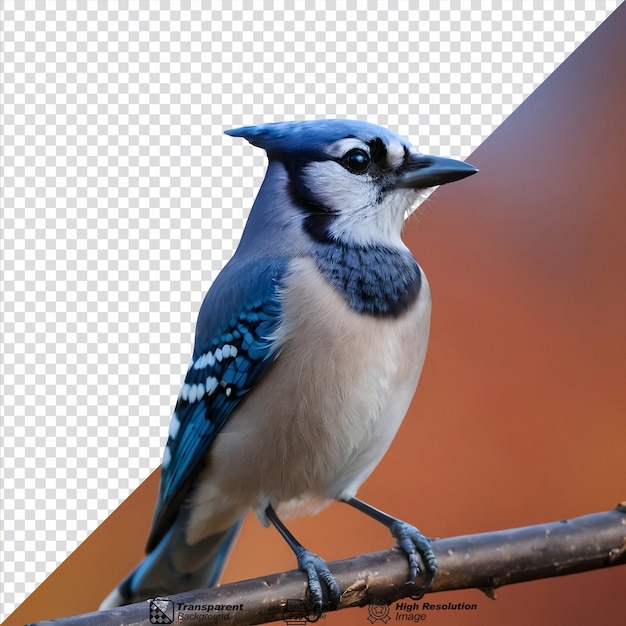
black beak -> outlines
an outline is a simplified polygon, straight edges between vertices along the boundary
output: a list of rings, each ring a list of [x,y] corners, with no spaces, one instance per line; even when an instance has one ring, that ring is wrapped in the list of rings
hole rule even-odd
[[[402,167],[398,187],[421,189],[432,187],[460,180],[480,171],[468,163],[453,159],[421,154],[416,152],[412,152]]]

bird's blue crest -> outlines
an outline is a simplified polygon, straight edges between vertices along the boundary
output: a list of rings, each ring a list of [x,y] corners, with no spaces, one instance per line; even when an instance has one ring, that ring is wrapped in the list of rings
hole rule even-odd
[[[366,142],[378,137],[387,142],[394,140],[398,141],[405,145],[406,141],[388,129],[374,124],[357,120],[337,119],[321,119],[317,120],[278,122],[237,128],[225,131],[227,135],[245,138],[253,145],[264,149],[270,155],[299,152],[316,152],[332,142],[349,137],[355,137]]]

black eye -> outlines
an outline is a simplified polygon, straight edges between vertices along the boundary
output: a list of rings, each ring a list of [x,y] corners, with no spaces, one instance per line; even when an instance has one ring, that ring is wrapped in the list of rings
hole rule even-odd
[[[349,151],[345,154],[341,160],[341,164],[353,173],[361,174],[366,172],[370,164],[370,157],[364,150],[356,148]]]

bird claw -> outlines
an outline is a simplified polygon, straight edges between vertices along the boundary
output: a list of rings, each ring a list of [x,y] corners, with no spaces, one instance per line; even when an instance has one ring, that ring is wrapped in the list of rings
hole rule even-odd
[[[390,527],[391,533],[397,541],[398,546],[407,554],[409,565],[409,577],[408,582],[413,582],[421,570],[418,557],[418,553],[423,561],[427,578],[427,582],[420,597],[432,586],[436,574],[438,570],[436,559],[432,549],[430,540],[426,537],[415,527],[407,523],[397,519]]]
[[[310,600],[314,614],[319,618],[324,607],[324,586],[326,587],[328,602],[328,608],[333,610],[338,607],[341,593],[338,585],[334,577],[328,568],[325,561],[313,553],[301,547],[296,553],[297,561],[299,569],[307,575]]]

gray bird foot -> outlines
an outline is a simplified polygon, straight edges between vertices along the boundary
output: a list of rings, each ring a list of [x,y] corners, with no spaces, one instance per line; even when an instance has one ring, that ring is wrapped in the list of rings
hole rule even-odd
[[[408,582],[413,582],[420,572],[420,567],[418,558],[418,554],[422,557],[427,577],[427,583],[419,597],[429,590],[433,583],[436,574],[438,570],[436,559],[432,549],[430,540],[426,537],[415,527],[401,520],[397,520],[391,524],[390,529],[392,535],[397,541],[398,546],[407,554],[409,565],[409,578]]]
[[[326,562],[318,556],[302,547],[295,550],[299,569],[307,574],[310,600],[314,614],[319,618],[321,616],[324,605],[324,586],[326,589],[328,599],[328,608],[332,610],[336,609],[339,605],[341,592],[337,583],[327,566]]]

